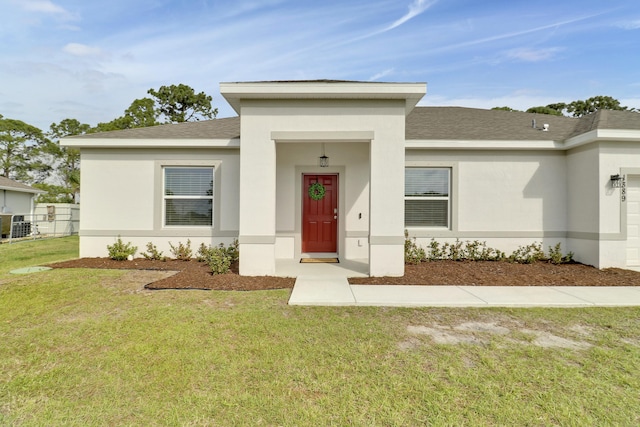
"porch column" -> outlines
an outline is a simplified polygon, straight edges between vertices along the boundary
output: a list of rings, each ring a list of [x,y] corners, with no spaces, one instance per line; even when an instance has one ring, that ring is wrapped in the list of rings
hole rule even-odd
[[[399,139],[397,135],[388,135],[379,139],[376,133],[376,139],[371,141],[370,152],[370,225],[369,252],[370,276],[404,276],[404,166],[405,162],[404,141]],[[404,130],[403,122],[400,128]]]
[[[275,274],[275,231],[276,199],[276,156],[275,143],[267,136],[256,135],[256,129],[246,129],[243,122],[240,156],[239,239],[240,262],[239,267],[241,275],[259,276]]]

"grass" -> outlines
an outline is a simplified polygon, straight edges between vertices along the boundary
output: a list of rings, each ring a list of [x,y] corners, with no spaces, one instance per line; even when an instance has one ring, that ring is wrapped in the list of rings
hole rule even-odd
[[[56,261],[61,261],[69,259],[74,259],[78,257],[78,250],[79,240],[78,236],[70,236],[70,237],[46,239],[44,240],[32,240],[16,241],[10,244],[6,243],[0,245],[0,280],[9,276],[9,271],[20,268],[40,265]]]
[[[181,291],[144,291],[135,274],[121,271],[57,270],[7,278],[0,288],[0,425],[83,425],[287,425],[383,425],[388,426],[445,425],[637,425],[640,421],[640,308],[523,309],[434,309],[303,307],[287,306],[288,291],[234,292]],[[2,273],[6,256],[16,268],[52,261],[49,247],[41,259],[39,246],[32,246],[30,261],[6,252],[23,248],[17,245],[1,245]],[[75,248],[57,252],[58,259],[74,258]]]

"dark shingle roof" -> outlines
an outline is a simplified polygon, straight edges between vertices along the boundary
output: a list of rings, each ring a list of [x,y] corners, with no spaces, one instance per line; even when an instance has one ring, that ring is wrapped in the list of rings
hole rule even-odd
[[[571,134],[578,120],[566,117],[500,110],[489,110],[459,107],[417,107],[407,116],[405,136],[407,140],[555,140],[562,140]],[[543,132],[542,128],[544,123],[549,124],[549,131]],[[536,123],[536,127],[531,126],[534,119]]]
[[[574,136],[598,129],[617,129],[640,130],[640,114],[636,112],[616,110],[600,110],[592,114],[585,116],[580,119],[571,136]]]
[[[225,118],[193,122],[187,122],[175,124],[167,124],[143,128],[139,128],[89,134],[82,135],[69,138],[96,139],[107,139],[111,138],[116,139],[228,139],[239,138],[240,134],[240,117],[232,117],[230,118]]]

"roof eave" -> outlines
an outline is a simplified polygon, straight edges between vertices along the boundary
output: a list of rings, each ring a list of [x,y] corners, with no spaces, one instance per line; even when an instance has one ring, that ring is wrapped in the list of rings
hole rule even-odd
[[[239,82],[237,83],[220,83],[220,92],[227,101],[239,115],[241,111],[241,100],[246,99],[270,99],[283,100],[306,99],[369,99],[404,100],[407,114],[413,109],[426,93],[426,83],[388,83],[366,82],[251,82],[247,83]]]
[[[220,139],[201,139],[195,138],[191,139],[187,138],[181,139],[123,139],[111,138],[97,139],[99,138],[84,139],[80,138],[68,139],[60,139],[60,145],[75,148],[240,148],[240,138]]]

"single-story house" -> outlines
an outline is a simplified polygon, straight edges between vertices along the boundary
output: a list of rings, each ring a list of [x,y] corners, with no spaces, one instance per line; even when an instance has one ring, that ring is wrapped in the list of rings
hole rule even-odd
[[[576,260],[598,267],[640,267],[640,113],[621,111],[602,111],[580,118],[455,107],[416,107],[426,92],[426,84],[329,81],[222,82],[220,91],[239,116],[65,138],[62,144],[81,149],[82,206],[80,228],[80,256],[104,256],[117,235],[143,249],[148,241],[167,251],[169,243],[192,241],[192,245],[226,243],[239,239],[241,275],[276,275],[276,261],[314,255],[366,262],[370,276],[403,275],[405,229],[422,246],[434,238],[441,242],[479,240],[508,253],[529,243],[541,241],[545,247],[561,243],[564,252],[572,251]]]
[[[12,216],[17,215],[29,217],[34,211],[34,199],[39,194],[45,192],[14,180],[0,176],[0,190],[2,193],[0,203],[0,236],[5,237],[10,235],[11,220]]]

